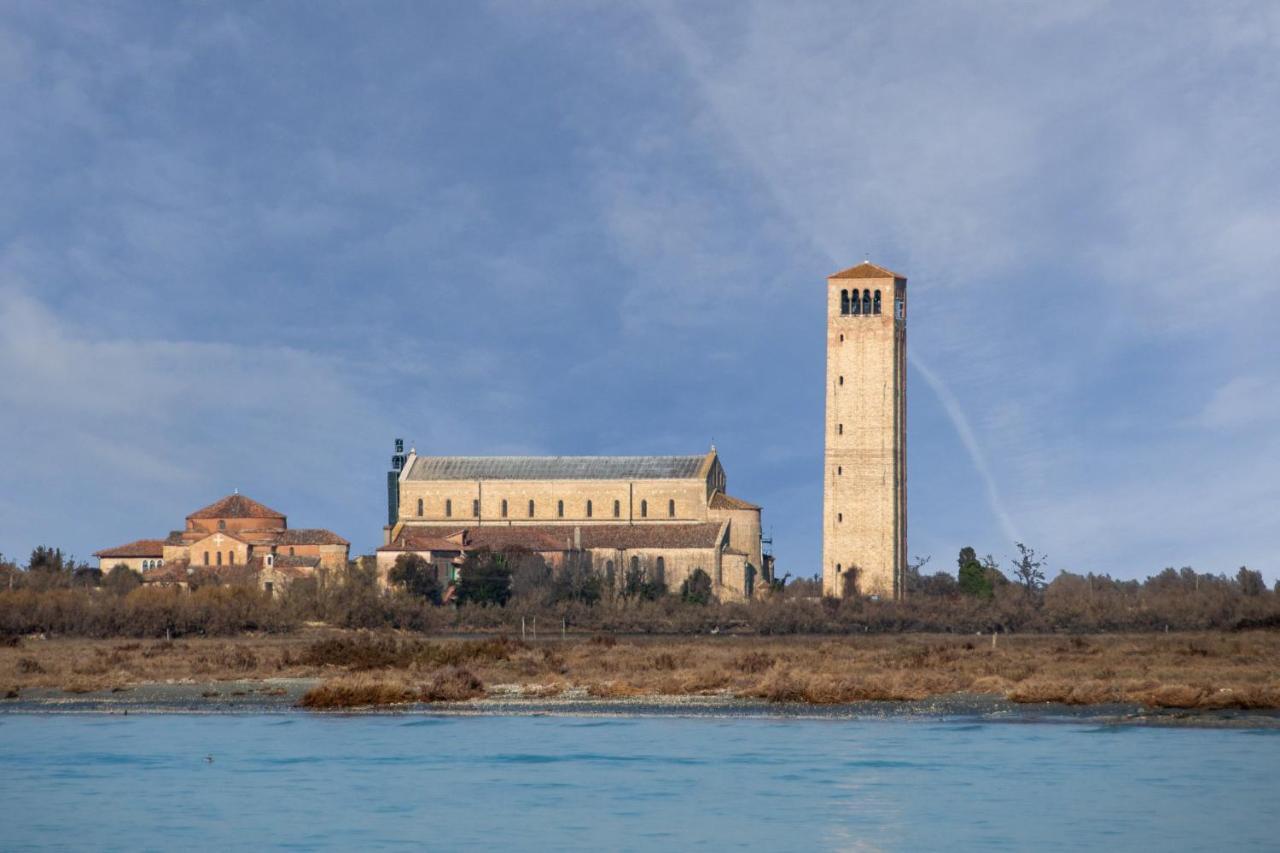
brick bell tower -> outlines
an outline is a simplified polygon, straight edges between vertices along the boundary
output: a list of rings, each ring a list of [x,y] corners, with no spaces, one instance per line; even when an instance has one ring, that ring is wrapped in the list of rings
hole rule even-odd
[[[850,593],[900,598],[906,562],[906,277],[866,261],[827,278],[827,351],[824,480],[823,593],[834,597]]]

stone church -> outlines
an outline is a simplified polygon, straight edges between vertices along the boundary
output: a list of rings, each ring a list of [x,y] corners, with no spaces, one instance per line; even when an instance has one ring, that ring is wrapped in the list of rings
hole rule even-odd
[[[822,579],[824,595],[862,594],[887,598],[902,596],[907,557],[906,424],[906,277],[866,261],[827,278],[827,346]]]
[[[531,457],[421,456],[398,441],[388,478],[388,525],[376,560],[383,582],[399,554],[416,553],[436,567],[437,578],[443,585],[455,580],[465,554],[478,550],[524,549],[540,555],[552,566],[562,565],[571,554],[585,554],[604,579],[618,582],[627,570],[638,570],[676,591],[693,570],[702,569],[712,580],[714,593],[723,600],[750,598],[772,575],[772,558],[762,553],[761,507],[727,494],[725,471],[714,448],[705,454],[678,456],[563,456]]]

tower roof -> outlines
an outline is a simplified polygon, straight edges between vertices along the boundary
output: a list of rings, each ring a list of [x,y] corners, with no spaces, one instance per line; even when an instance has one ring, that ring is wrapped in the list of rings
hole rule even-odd
[[[237,493],[226,497],[188,515],[187,519],[246,518],[285,518],[283,514],[272,509],[243,495]]]
[[[905,279],[907,277],[867,261],[859,264],[831,275],[829,279],[863,279],[884,278]]]

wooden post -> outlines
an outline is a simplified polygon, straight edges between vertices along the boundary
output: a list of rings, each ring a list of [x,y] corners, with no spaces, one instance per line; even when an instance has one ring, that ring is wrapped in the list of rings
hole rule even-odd
[[[992,650],[996,649],[997,645],[997,633],[993,630],[991,638],[992,642]]]
[[[526,630],[525,617],[521,616],[521,633],[522,643],[526,638]]]
[[[562,617],[562,641],[567,640],[567,622],[566,618]]]

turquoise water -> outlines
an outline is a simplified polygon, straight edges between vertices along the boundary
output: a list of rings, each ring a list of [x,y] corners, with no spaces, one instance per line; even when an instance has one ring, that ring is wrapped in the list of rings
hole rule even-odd
[[[831,850],[1276,849],[1280,842],[1276,771],[1280,769],[1280,732],[904,720],[815,720],[770,718],[216,715],[14,715],[0,717],[0,848],[9,849],[180,849],[341,848],[661,850],[704,849]]]

